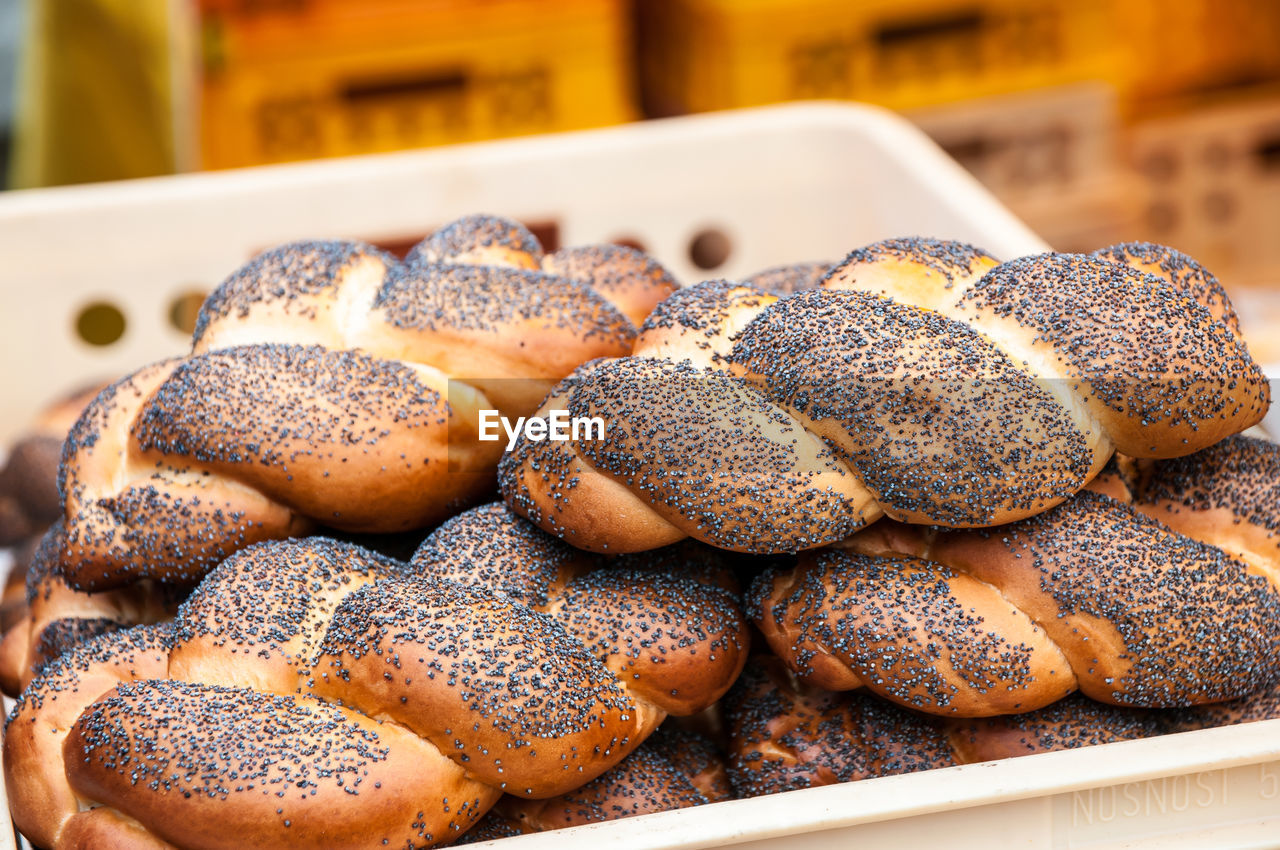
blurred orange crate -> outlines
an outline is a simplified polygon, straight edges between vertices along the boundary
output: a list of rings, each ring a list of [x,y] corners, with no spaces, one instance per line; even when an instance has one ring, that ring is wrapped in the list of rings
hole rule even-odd
[[[1117,0],[1114,36],[1123,39],[1127,64],[1124,85],[1132,100],[1139,103],[1148,98],[1176,95],[1209,87],[1228,86],[1280,79],[1280,2],[1265,0]]]
[[[1111,78],[1122,68],[1115,43],[1106,36],[1110,27],[1110,0],[871,0],[857,3],[821,0],[651,0],[640,4],[642,78],[647,110],[652,114],[695,112],[809,98],[857,99],[902,110],[1083,80]]]
[[[216,168],[381,151],[616,124],[633,119],[630,18],[625,0],[362,0],[200,0],[203,53],[201,89],[201,165]]]

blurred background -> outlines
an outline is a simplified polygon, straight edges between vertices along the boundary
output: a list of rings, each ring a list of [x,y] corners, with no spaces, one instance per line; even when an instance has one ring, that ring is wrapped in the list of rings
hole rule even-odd
[[[46,186],[365,153],[608,125],[649,118],[805,99],[852,99],[881,104],[909,116],[1059,250],[1094,248],[1119,239],[1142,238],[1173,243],[1240,285],[1280,281],[1280,4],[1271,0],[440,0],[0,0],[0,154],[8,187]]]
[[[1170,243],[1195,256],[1238,289],[1280,281],[1280,0],[474,0],[0,0],[0,170],[8,188],[48,186],[367,153],[610,125],[645,119],[803,99],[851,99],[880,104],[905,114],[989,187],[1011,209],[1059,250],[1090,250],[1125,238]]]

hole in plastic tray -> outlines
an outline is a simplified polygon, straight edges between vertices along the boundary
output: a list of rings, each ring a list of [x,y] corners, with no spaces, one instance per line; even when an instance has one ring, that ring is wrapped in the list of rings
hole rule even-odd
[[[124,335],[126,328],[126,319],[121,309],[111,302],[99,301],[84,306],[77,315],[75,321],[75,329],[78,337],[86,343],[96,346],[107,346],[115,343]]]
[[[698,268],[704,270],[712,270],[724,264],[730,256],[732,249],[731,239],[722,231],[715,228],[706,228],[695,234],[689,245],[689,256],[692,263]]]

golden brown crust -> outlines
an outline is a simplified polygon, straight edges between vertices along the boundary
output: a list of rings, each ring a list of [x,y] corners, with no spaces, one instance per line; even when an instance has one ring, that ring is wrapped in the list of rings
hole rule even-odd
[[[854,251],[827,274],[820,284],[824,290],[864,292],[892,299],[901,303],[944,312],[946,307],[954,304],[985,274],[998,265],[998,260],[979,248],[960,242],[920,238],[884,240]]]
[[[1280,682],[1252,695],[1227,702],[1170,711],[1136,709],[1106,705],[1076,695],[1033,713],[953,723],[948,726],[948,735],[959,760],[965,763],[985,761],[1209,728],[1268,720],[1280,717]]]
[[[722,547],[752,553],[795,552],[831,543],[837,528],[851,529],[885,515],[907,522],[960,528],[989,527],[1040,514],[1080,491],[1102,470],[1117,447],[1132,456],[1182,457],[1258,422],[1270,403],[1268,383],[1239,340],[1210,288],[1194,299],[1184,285],[1093,256],[1051,254],[1000,263],[972,245],[924,239],[883,241],[855,252],[823,277],[818,288],[779,297],[752,282],[710,281],[677,292],[656,307],[641,329],[630,358],[587,364],[553,390],[550,396],[604,422],[604,438],[555,447],[533,446],[523,436],[498,470],[504,496],[520,514],[576,545],[596,551],[630,551],[667,544],[682,534]],[[767,481],[761,465],[771,465],[777,480]]]
[[[771,267],[748,277],[743,282],[750,285],[778,295],[786,295],[805,290],[817,288],[825,276],[831,271],[835,264],[820,262],[802,262],[793,264]]]
[[[108,387],[89,405],[68,436],[58,484],[64,497],[65,533],[58,567],[76,587],[89,591],[117,587],[145,578],[191,583],[234,550],[259,540],[304,531],[310,524],[262,494],[227,480],[207,476],[199,467],[180,461],[159,464],[138,459],[130,433],[136,413],[181,363],[171,359],[143,369]]]
[[[718,554],[692,543],[637,555],[607,558],[585,554],[544,533],[499,502],[469,511],[445,523],[426,539],[411,562],[428,575],[491,588],[555,619],[640,699],[671,715],[690,715],[708,706],[726,692],[744,664],[750,639],[736,599],[736,583]]]
[[[507,415],[520,416],[533,409],[554,383],[587,359],[625,354],[634,340],[635,327],[602,295],[583,282],[529,270],[459,265],[394,268],[376,294],[366,327],[348,330],[348,343],[380,357],[425,365],[453,379],[447,397],[454,404],[459,382],[475,388]]]
[[[492,407],[511,417],[531,413],[552,385],[584,360],[629,352],[636,328],[609,299],[615,296],[633,307],[666,294],[673,283],[654,261],[619,249],[571,251],[552,264],[567,276],[541,271],[542,251],[533,236],[517,223],[491,216],[470,216],[443,228],[415,249],[404,264],[361,242],[301,242],[267,251],[229,277],[201,306],[191,358],[150,366],[103,392],[76,425],[65,457],[63,483],[68,534],[64,562],[69,580],[80,589],[106,589],[144,578],[193,582],[229,553],[255,542],[306,533],[317,524],[358,532],[392,532],[430,525],[490,492],[502,442],[479,440],[479,411]]]
[[[507,503],[536,524],[582,548],[597,551],[634,551],[678,539],[667,526],[718,547],[745,552],[793,551],[798,539],[811,546],[840,539],[879,515],[866,490],[826,445],[752,388],[723,373],[661,359],[636,357],[586,364],[566,384],[569,415],[604,419],[604,435],[562,442],[556,449],[540,449],[524,439],[500,462],[500,481]],[[611,480],[614,486],[568,473],[578,464]],[[587,526],[577,520],[585,512],[600,518]],[[628,427],[609,427],[609,423],[628,422]],[[656,513],[661,525],[648,518]]]
[[[180,850],[173,845],[155,836],[139,823],[111,809],[101,807],[80,812],[69,819],[59,836],[58,843],[53,850]]]
[[[492,788],[474,780],[432,746],[402,728],[311,697],[282,696],[249,690],[160,680],[121,684],[80,713],[64,743],[68,781],[79,796],[105,804],[136,820],[160,838],[192,850],[313,847],[354,848],[381,846],[428,846],[464,832],[498,796]]]
[[[973,763],[1150,737],[1178,731],[1179,713],[1127,708],[1099,703],[1077,694],[1034,712],[953,723],[946,732],[959,763]]]
[[[684,546],[558,579],[556,547],[532,548],[524,578],[494,583],[506,557],[542,534],[495,504],[442,528],[414,568],[350,545],[320,538],[265,543],[240,551],[209,573],[169,626],[125,629],[83,642],[46,666],[21,696],[6,739],[5,764],[16,821],[47,847],[90,840],[125,841],[138,824],[156,838],[182,847],[283,846],[427,846],[460,836],[504,791],[527,798],[562,795],[604,773],[637,747],[669,711],[697,712],[722,695],[740,669],[747,639],[731,578],[717,558]],[[73,821],[81,804],[100,805],[120,816]],[[518,601],[522,595],[541,602],[544,614]]]
[[[452,263],[459,264],[507,266],[518,268],[536,269],[542,256],[542,247],[531,231],[518,222],[498,216],[480,214],[465,216],[440,228],[409,252],[405,261],[410,264]]]
[[[721,802],[735,797],[724,761],[722,750],[707,735],[669,725],[662,728],[646,743],[668,761],[675,769],[688,778],[690,782],[708,802]]]
[[[449,422],[458,415],[444,397],[401,362],[370,357],[359,351],[332,351],[316,346],[253,345],[220,350],[182,362],[136,412],[130,434],[132,455],[161,469],[169,457],[191,456],[215,479],[226,478],[295,512],[341,530],[390,532],[420,527],[443,520],[454,503],[473,501],[489,483],[480,475],[469,476],[450,470],[450,437],[466,426]],[[496,466],[501,443],[481,444],[479,463]],[[258,414],[252,433],[239,425],[240,412],[256,409]],[[271,399],[270,405],[255,404],[257,399]]]
[[[1216,547],[1249,566],[1251,571],[1268,579],[1280,591],[1280,515],[1275,508],[1280,502],[1280,445],[1259,439],[1235,436],[1190,457],[1144,464],[1137,470],[1132,501],[1136,509],[1184,535]]]
[[[846,551],[826,550],[804,556],[795,570],[765,574],[752,590],[758,604],[753,613],[770,646],[809,683],[835,691],[864,686],[900,704],[931,713],[979,716],[1029,710],[1061,698],[1076,687],[1075,676],[1059,648],[1030,615],[1009,602],[994,586],[930,561],[905,558],[873,558]]]
[[[742,798],[947,766],[953,763],[948,743],[936,720],[903,710],[869,695],[827,692],[799,682],[776,657],[754,655],[726,701],[726,715],[730,731],[727,770],[735,793]]]
[[[512,451],[505,453],[499,464],[499,477],[503,495],[513,507],[544,530],[563,538],[577,547],[594,551],[627,553],[647,550],[674,543],[686,537],[682,530],[662,517],[624,484],[590,466],[569,441],[535,441],[520,440]],[[576,380],[577,372],[552,392],[534,415],[545,416],[552,410],[568,410]],[[541,505],[552,505],[554,509],[544,510]]]
[[[977,716],[1030,711],[1078,689],[1093,699],[1118,705],[1168,707],[1205,704],[1247,696],[1280,679],[1280,595],[1275,582],[1280,569],[1280,551],[1274,538],[1280,446],[1237,436],[1197,455],[1134,467],[1125,461],[1107,473],[1110,491],[1135,503],[1088,491],[1042,515],[994,530],[918,530],[885,521],[831,549],[803,556],[798,567],[765,572],[753,587],[753,615],[773,649],[810,682],[836,690],[867,686],[902,704],[939,714]],[[1169,518],[1174,528],[1149,517]]]
[[[640,326],[659,303],[680,288],[668,271],[646,254],[633,248],[610,244],[589,246],[566,248],[544,257],[541,266],[544,271],[561,277],[585,282],[606,298],[636,326]]]
[[[17,696],[46,663],[86,637],[128,625],[156,623],[172,616],[187,587],[180,585],[157,585],[147,580],[108,591],[91,593],[72,588],[62,576],[59,565],[64,544],[61,519],[47,531],[32,555],[26,577],[27,614],[7,633],[0,645],[0,687],[7,695]]]
[[[141,626],[86,641],[46,666],[21,695],[7,719],[3,746],[5,781],[10,811],[16,827],[39,847],[56,847],[59,833],[79,807],[63,772],[62,746],[68,732],[86,706],[120,682],[165,676],[170,638],[168,626]]]
[[[707,741],[694,734],[670,730],[664,726],[615,767],[591,782],[564,795],[544,800],[527,800],[508,796],[503,798],[461,843],[539,832],[689,807],[729,799],[733,796],[721,757]]]
[[[1163,280],[1129,267],[1079,255],[1046,255],[1007,262],[989,272],[963,296],[953,312],[998,338],[1007,351],[1033,361],[1053,361],[1051,377],[1071,382],[1118,451],[1138,457],[1177,457],[1195,452],[1259,422],[1269,406],[1269,383],[1236,334],[1210,311]]]
[[[1215,276],[1191,257],[1173,248],[1148,242],[1130,242],[1116,244],[1094,252],[1091,256],[1128,266],[1163,279],[1180,291],[1190,296],[1239,337],[1239,319],[1224,288]]]
[[[521,796],[542,797],[562,793],[603,772],[633,748],[656,723],[649,712],[590,651],[549,618],[484,589],[434,581],[421,583],[381,582],[360,588],[344,598],[327,629],[311,672],[310,692],[357,708],[371,716],[388,717],[436,745],[480,781]]]
[[[1085,435],[1056,398],[979,332],[934,312],[905,305],[886,311],[884,298],[863,292],[839,292],[823,290],[794,295],[768,308],[737,335],[731,355],[731,371],[751,381],[769,399],[838,451],[888,516],[905,521],[966,527],[991,525],[1039,513],[1079,490],[1092,474],[1095,459]]]
[[[403,575],[403,565],[355,546],[319,537],[298,541],[275,541],[241,550],[212,571],[183,604],[176,622],[175,645],[170,655],[169,673],[177,679],[236,687],[241,686],[280,693],[296,693],[300,668],[308,667],[338,607],[346,596],[375,581]]]
[[[631,353],[635,356],[665,359],[676,362],[687,361],[700,368],[716,368],[732,349],[734,335],[779,298],[756,286],[725,280],[706,281],[680,290],[657,306],[642,325]]]

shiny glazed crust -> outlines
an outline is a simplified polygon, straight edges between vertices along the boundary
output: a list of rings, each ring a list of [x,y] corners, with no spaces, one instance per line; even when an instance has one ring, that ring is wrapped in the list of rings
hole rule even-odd
[[[1219,702],[1258,692],[1280,678],[1280,547],[1275,536],[1280,446],[1239,435],[1188,458],[1120,465],[1097,480],[1099,492],[1088,491],[1040,516],[992,530],[945,530],[882,522],[833,547],[801,555],[798,566],[768,570],[753,584],[750,612],[774,650],[806,681],[833,690],[867,687],[893,701],[925,712],[970,717],[1032,711],[1078,690],[1093,699],[1117,705],[1167,708]]]
[[[429,539],[413,566],[323,538],[267,542],[246,548],[213,570],[185,601],[172,624],[128,628],[91,638],[44,666],[27,687],[9,719],[3,759],[15,822],[30,838],[49,848],[81,846],[94,836],[128,845],[134,832],[182,848],[328,846],[427,846],[460,836],[505,792],[524,798],[553,798],[592,781],[632,752],[669,713],[694,714],[721,697],[738,673],[747,650],[747,629],[724,568],[689,548],[643,556],[628,565],[586,564],[564,576],[539,604],[526,605],[502,575],[537,590],[540,572],[506,569],[506,557],[547,538],[496,504],[462,515]],[[87,802],[103,807],[91,820],[78,813]],[[535,550],[528,563],[547,563]],[[436,558],[458,545],[458,555]]]
[[[229,277],[202,305],[190,357],[149,366],[103,391],[76,424],[64,452],[60,484],[65,500],[64,575],[79,590],[104,590],[147,578],[192,583],[222,558],[257,541],[303,535],[319,525],[355,532],[390,532],[430,526],[488,493],[503,443],[478,440],[479,410],[489,408],[510,416],[528,415],[556,382],[587,359],[628,353],[636,332],[632,320],[675,287],[670,275],[642,253],[611,247],[570,249],[545,258],[535,238],[518,223],[489,216],[470,216],[440,230],[412,251],[405,263],[365,244],[333,241],[293,243],[264,253]]]
[[[1048,254],[1000,263],[971,245],[922,239],[884,241],[854,252],[809,290],[812,269],[793,267],[761,273],[759,285],[715,280],[679,291],[660,304],[641,327],[631,357],[588,362],[558,386],[547,402],[604,420],[606,437],[553,444],[522,439],[499,465],[503,496],[517,512],[576,546],[596,551],[640,551],[689,536],[722,548],[754,553],[794,552],[833,543],[883,516],[905,522],[960,528],[989,527],[1035,516],[1070,498],[1096,476],[1116,450],[1137,457],[1166,458],[1187,455],[1258,422],[1269,406],[1269,384],[1240,341],[1220,289],[1093,256]]]

